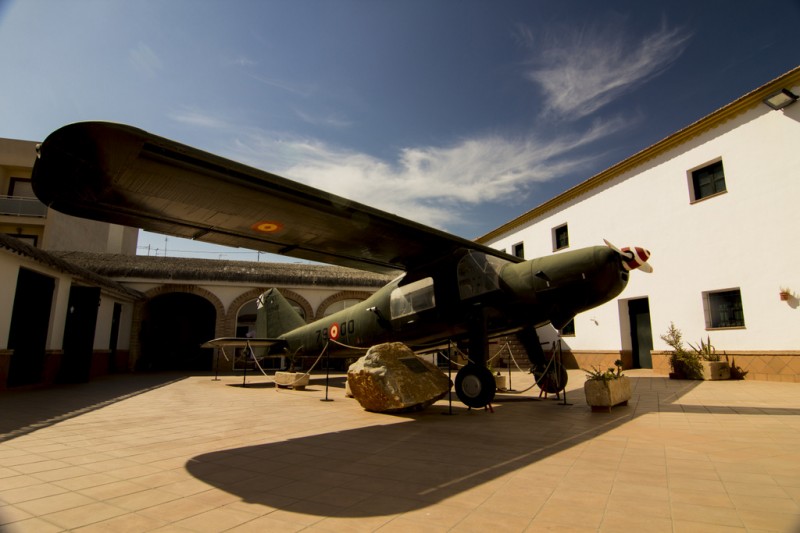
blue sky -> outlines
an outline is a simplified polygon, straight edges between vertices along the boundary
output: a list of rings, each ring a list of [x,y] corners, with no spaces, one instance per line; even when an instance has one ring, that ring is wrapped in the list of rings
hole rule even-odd
[[[62,125],[82,120],[107,120],[125,123],[470,238],[478,237],[800,64],[796,36],[800,21],[800,1],[680,1],[658,2],[412,0],[226,1],[0,0],[0,137],[39,140]],[[169,255],[200,256],[193,243],[170,238],[165,242]],[[165,236],[142,234],[139,253],[164,253]],[[204,256],[255,261],[256,253],[214,248]]]

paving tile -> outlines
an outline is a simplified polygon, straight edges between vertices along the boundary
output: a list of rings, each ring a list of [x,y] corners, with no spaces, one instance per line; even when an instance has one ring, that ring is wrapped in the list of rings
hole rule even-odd
[[[92,499],[75,492],[66,492],[33,500],[24,501],[16,504],[17,507],[35,516],[39,516],[59,511],[83,506],[95,502]]]
[[[33,517],[32,513],[27,512],[20,508],[12,505],[2,505],[0,508],[0,528],[4,526],[8,527],[8,524],[28,519]]]
[[[41,518],[69,530],[73,530],[77,528],[102,521],[125,514],[124,510],[118,507],[101,502],[97,502],[86,505],[72,508],[44,515]]]
[[[37,517],[32,518],[12,523],[4,526],[3,531],[5,533],[54,533],[63,532],[65,528]]]
[[[166,525],[166,521],[140,515],[141,514],[129,513],[98,522],[93,524],[73,529],[74,533],[137,533],[156,530]]]

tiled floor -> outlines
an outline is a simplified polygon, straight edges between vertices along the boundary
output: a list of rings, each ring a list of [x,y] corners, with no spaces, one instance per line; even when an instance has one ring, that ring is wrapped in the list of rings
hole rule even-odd
[[[51,531],[368,531],[397,532],[572,531],[669,532],[800,531],[800,384],[747,381],[731,382],[670,381],[644,370],[628,371],[636,389],[631,404],[608,413],[590,413],[582,393],[583,372],[572,370],[567,402],[536,399],[536,392],[498,395],[493,412],[467,409],[459,403],[440,402],[423,412],[404,416],[367,413],[344,395],[342,376],[334,377],[325,403],[324,376],[316,376],[306,391],[276,390],[262,378],[250,378],[250,386],[241,388],[241,377],[181,376],[170,375],[114,376],[86,384],[48,390],[0,393],[0,531],[45,533]],[[512,386],[522,390],[531,384],[531,375],[513,374]]]

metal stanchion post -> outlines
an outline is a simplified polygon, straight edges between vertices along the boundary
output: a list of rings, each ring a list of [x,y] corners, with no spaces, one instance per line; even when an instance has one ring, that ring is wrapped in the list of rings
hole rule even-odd
[[[559,379],[563,368],[563,355],[561,339],[559,337],[558,344],[558,360],[557,358],[558,366],[558,373]],[[567,402],[566,393],[566,379],[562,385],[563,404],[562,402],[560,405],[564,406],[573,405]],[[563,371],[566,373],[566,370]]]
[[[325,363],[326,361],[326,370],[325,393],[325,398],[320,400],[321,401],[329,402],[334,400],[328,398],[329,382],[329,351],[326,345]]]
[[[215,376],[213,380],[214,381],[219,381],[218,375],[219,371],[219,357],[221,348],[218,347],[217,350],[215,365]]]

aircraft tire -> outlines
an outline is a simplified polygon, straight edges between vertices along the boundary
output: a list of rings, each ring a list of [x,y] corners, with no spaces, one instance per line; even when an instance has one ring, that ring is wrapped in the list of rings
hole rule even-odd
[[[455,385],[457,395],[460,401],[470,407],[475,408],[484,407],[492,402],[495,395],[496,389],[495,379],[491,372],[486,367],[474,364],[468,364],[460,370],[456,376]]]

